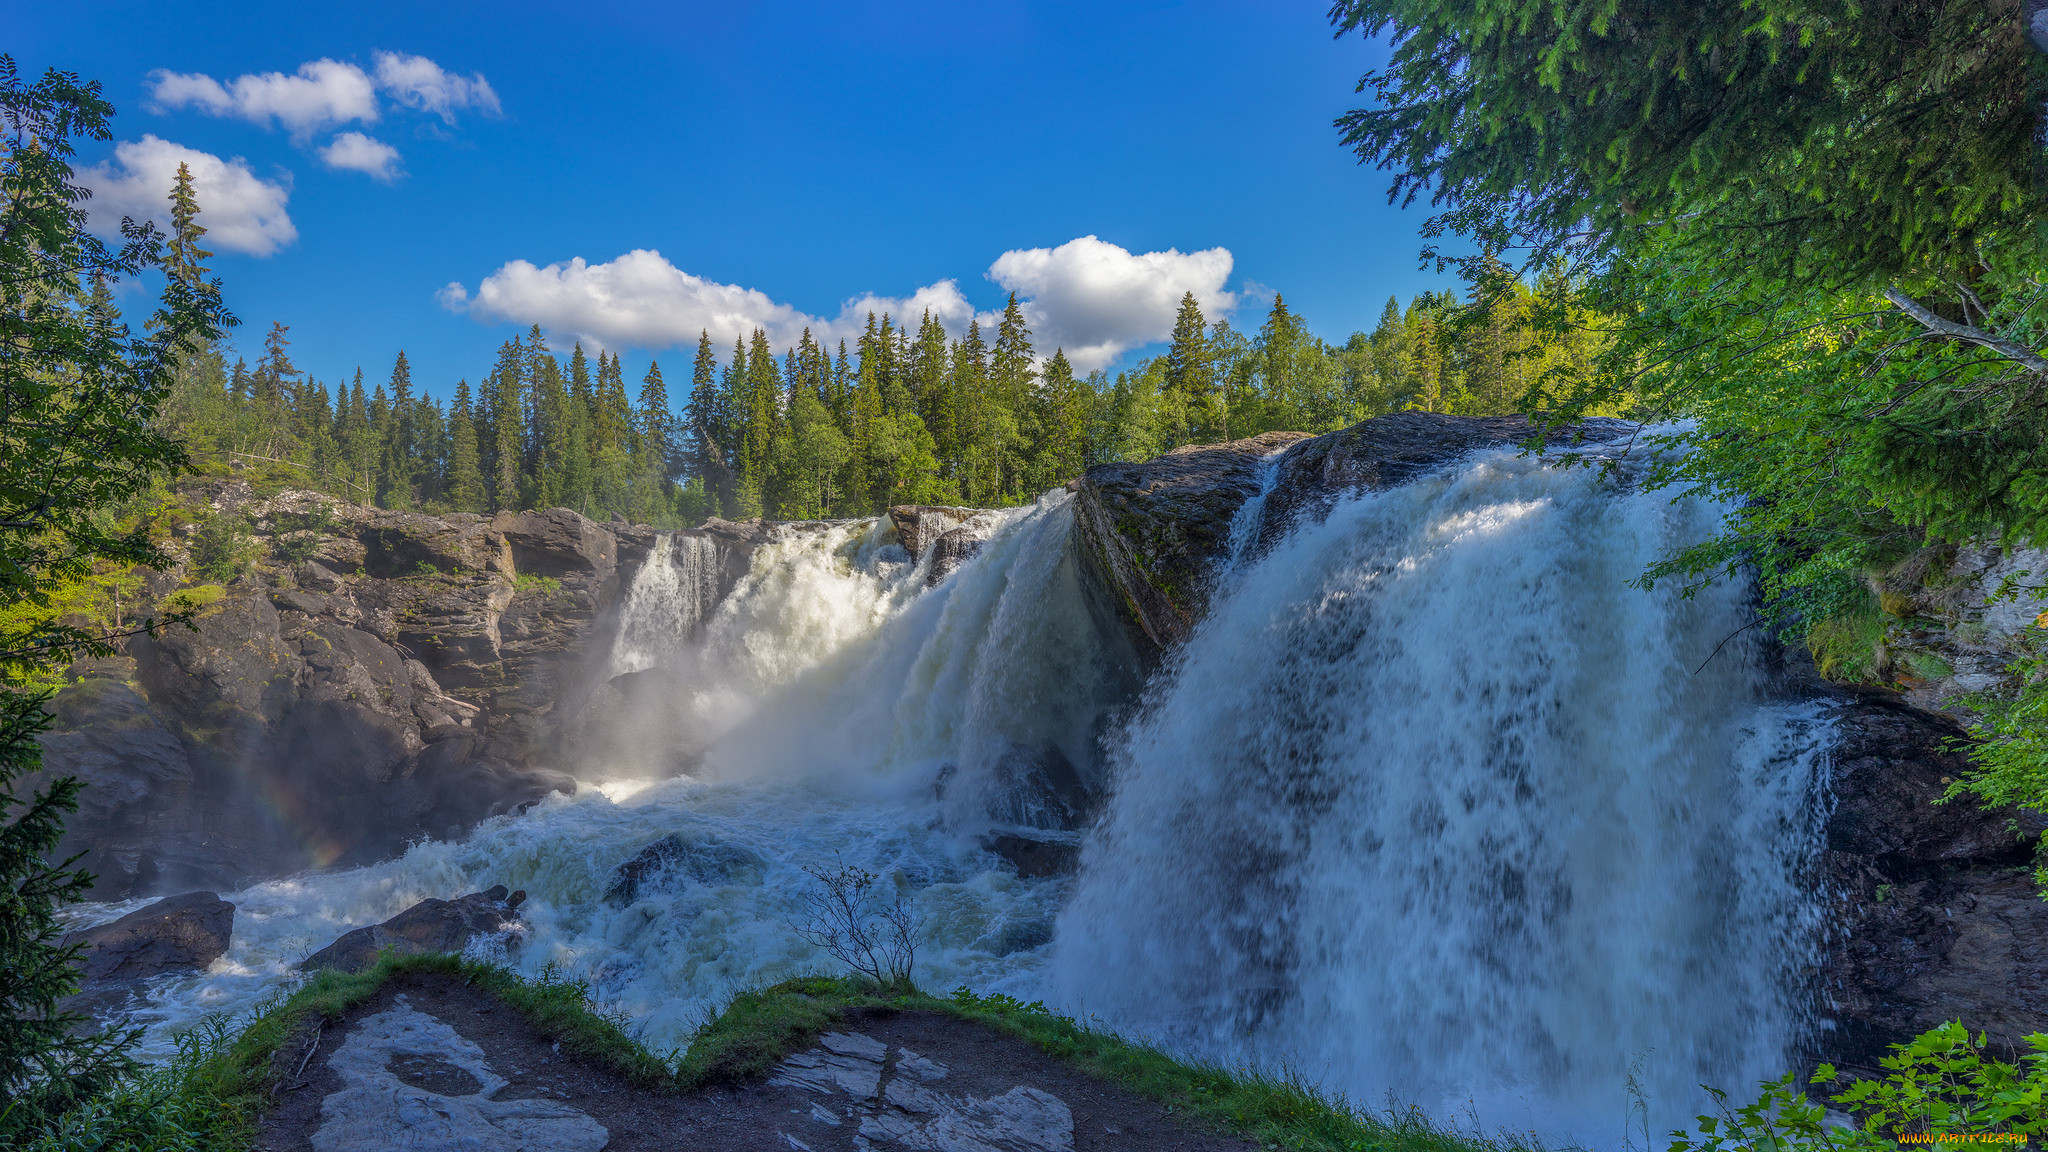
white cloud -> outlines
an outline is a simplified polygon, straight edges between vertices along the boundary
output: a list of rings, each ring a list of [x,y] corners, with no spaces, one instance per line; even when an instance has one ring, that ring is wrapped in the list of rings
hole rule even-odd
[[[240,118],[263,126],[282,125],[302,140],[316,132],[353,121],[369,124],[380,120],[379,89],[401,106],[434,114],[453,125],[457,111],[472,108],[494,116],[502,113],[499,97],[480,73],[466,77],[451,73],[427,57],[390,52],[376,52],[374,77],[357,65],[325,58],[302,64],[293,76],[277,72],[242,75],[224,83],[202,73],[183,74],[162,70],[152,73],[151,99],[157,110],[166,111],[190,106],[214,116]]]
[[[225,85],[204,74],[181,74],[160,70],[152,74],[152,101],[162,111],[191,105],[215,117],[237,117],[266,127],[276,122],[302,138],[318,130],[356,120],[372,124],[380,118],[373,81],[359,66],[325,58],[300,65],[295,76],[274,72],[238,76]]]
[[[398,174],[400,154],[395,147],[359,132],[352,131],[338,134],[332,143],[318,152],[321,159],[331,169],[359,171],[385,183],[393,181]]]
[[[641,249],[595,266],[580,258],[539,268],[526,260],[511,261],[483,279],[473,296],[462,283],[450,283],[437,294],[442,306],[486,322],[531,324],[607,347],[667,348],[694,344],[700,331],[708,331],[722,352],[760,327],[778,350],[794,344],[805,327],[827,344],[858,337],[869,313],[890,314],[914,328],[927,309],[957,338],[977,314],[954,279],[941,280],[901,298],[867,294],[846,301],[835,316],[812,316],[756,290],[711,281],[680,270],[654,250]],[[1082,373],[1107,365],[1128,349],[1168,338],[1182,294],[1191,290],[1211,319],[1230,311],[1237,299],[1223,288],[1232,268],[1232,255],[1222,247],[1186,254],[1174,250],[1137,254],[1087,235],[1056,248],[1007,251],[990,266],[988,278],[1018,293],[1041,355],[1063,346],[1070,362]],[[987,339],[993,339],[996,314],[979,315]]]
[[[456,111],[472,107],[492,116],[502,112],[498,97],[485,78],[479,73],[466,78],[446,71],[426,57],[379,51],[375,56],[377,83],[402,105],[436,114],[446,123],[454,124]]]
[[[1235,295],[1223,290],[1233,267],[1232,253],[1220,247],[1183,254],[1175,249],[1137,254],[1089,234],[1056,247],[1005,251],[989,268],[988,278],[1019,295],[1036,347],[1044,354],[1059,346],[1079,372],[1105,366],[1130,348],[1168,339],[1184,293],[1192,292],[1209,320],[1229,312],[1237,304]]]
[[[146,134],[140,141],[117,144],[114,160],[82,169],[77,181],[94,192],[88,203],[90,227],[104,235],[116,235],[123,216],[157,221],[160,226],[169,226],[169,198],[180,162],[188,166],[200,212],[199,222],[208,230],[203,246],[216,251],[234,251],[264,258],[296,240],[298,234],[288,215],[289,177],[275,182],[257,178],[242,158],[227,160]]]

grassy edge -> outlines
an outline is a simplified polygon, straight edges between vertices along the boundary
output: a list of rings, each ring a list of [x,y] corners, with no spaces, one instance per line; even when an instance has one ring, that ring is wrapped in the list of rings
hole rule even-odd
[[[652,1091],[674,1092],[763,1079],[782,1058],[806,1047],[856,1009],[939,1012],[977,1023],[1029,1043],[1084,1072],[1166,1105],[1167,1111],[1202,1126],[1248,1137],[1267,1147],[1333,1152],[1529,1152],[1541,1143],[1515,1136],[1476,1137],[1449,1130],[1414,1109],[1369,1113],[1293,1074],[1186,1063],[1151,1047],[1001,995],[979,996],[965,989],[943,999],[908,986],[880,987],[848,978],[805,977],[739,993],[698,1030],[687,1049],[663,1059],[627,1034],[623,1017],[605,1014],[590,999],[585,982],[559,979],[550,971],[532,980],[497,966],[439,952],[401,956],[388,952],[358,974],[318,971],[294,991],[258,1007],[237,1032],[217,1016],[187,1036],[179,1059],[93,1105],[67,1126],[29,1146],[35,1152],[90,1148],[227,1152],[252,1147],[256,1124],[276,1086],[295,1071],[316,1020],[323,1026],[376,996],[393,977],[411,973],[453,976],[518,1010],[538,1033]]]
[[[589,1000],[587,983],[556,978],[551,971],[532,981],[503,968],[444,953],[400,955],[387,951],[372,965],[354,974],[325,969],[309,976],[296,990],[264,1002],[240,1022],[212,1016],[180,1038],[179,1054],[62,1118],[57,1127],[33,1137],[24,1152],[66,1152],[89,1149],[105,1152],[238,1152],[253,1147],[258,1118],[270,1106],[275,1087],[298,1068],[316,1019],[322,1026],[373,998],[394,976],[415,972],[456,977],[519,1011],[537,1032],[651,1090],[673,1090],[672,1067],[624,1032],[624,1018],[603,1013]]]
[[[698,1032],[677,1070],[677,1087],[687,1089],[720,1082],[737,1083],[764,1076],[782,1057],[806,1046],[851,1010],[868,1007],[936,1011],[971,1021],[1025,1041],[1087,1073],[1164,1104],[1170,1113],[1274,1147],[1336,1152],[1521,1152],[1542,1147],[1539,1140],[1514,1134],[1474,1136],[1450,1130],[1413,1108],[1370,1113],[1294,1074],[1186,1063],[1150,1046],[1001,995],[979,996],[963,989],[944,999],[910,988],[878,988],[846,979],[807,977],[741,993]]]

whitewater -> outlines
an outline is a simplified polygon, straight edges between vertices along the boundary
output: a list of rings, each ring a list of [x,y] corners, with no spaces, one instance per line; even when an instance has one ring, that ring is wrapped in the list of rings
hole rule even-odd
[[[579,977],[657,1053],[678,1048],[735,990],[830,966],[794,929],[807,867],[851,863],[892,879],[924,919],[920,984],[1008,992],[1225,1064],[1286,1066],[1370,1106],[1392,1094],[1440,1116],[1604,1145],[1620,1136],[1635,1092],[1649,1101],[1651,1132],[1688,1121],[1706,1083],[1737,1089],[1779,1070],[1806,1026],[1798,975],[1814,954],[1818,906],[1799,881],[1818,848],[1831,728],[1824,709],[1774,692],[1746,585],[1726,580],[1691,597],[1630,587],[1648,562],[1714,531],[1723,509],[1632,487],[1630,465],[1606,472],[1493,450],[1396,489],[1351,497],[1259,549],[1257,500],[1239,515],[1208,617],[1144,685],[1127,640],[1084,575],[1068,492],[1002,514],[979,554],[935,584],[882,520],[787,527],[754,554],[750,572],[719,600],[707,542],[664,535],[625,598],[611,672],[667,676],[659,729],[669,775],[639,756],[575,766],[584,788],[371,867],[268,881],[238,892],[231,949],[204,974],[153,980],[142,1013],[153,1055],[208,1013],[243,1013],[295,985],[297,960],[351,928],[497,883],[529,892],[522,938],[483,951],[520,971]],[[627,902],[604,899],[616,867],[668,834],[738,845],[760,863],[707,883],[685,876]],[[983,846],[991,831],[1082,842],[1077,876],[1021,879]],[[96,923],[143,905],[137,901],[82,909]]]

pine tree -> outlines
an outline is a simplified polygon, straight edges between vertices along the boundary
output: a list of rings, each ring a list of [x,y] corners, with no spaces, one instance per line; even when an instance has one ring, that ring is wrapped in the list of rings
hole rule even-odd
[[[479,512],[486,509],[487,503],[480,466],[475,414],[472,409],[470,388],[465,377],[457,383],[455,399],[449,414],[451,456],[448,489],[449,501],[457,511]]]
[[[164,265],[166,275],[189,286],[197,286],[203,282],[205,270],[203,262],[215,254],[199,247],[199,242],[208,230],[198,223],[199,207],[194,194],[189,166],[182,161],[178,168],[170,198],[172,206],[171,230]]]
[[[380,431],[380,455],[378,499],[381,506],[398,510],[411,510],[414,506],[415,462],[413,441],[414,421],[411,371],[405,352],[401,348],[394,364],[390,381],[390,409],[385,426]]]
[[[524,349],[517,337],[502,345],[497,367],[487,381],[491,430],[490,457],[491,499],[494,510],[516,510],[522,506],[522,459],[524,426],[522,398],[524,391],[522,375],[525,362]]]
[[[1192,292],[1186,292],[1178,310],[1166,364],[1166,391],[1175,420],[1174,441],[1176,446],[1198,440],[1219,429],[1224,423],[1211,412],[1215,391],[1213,357],[1209,344],[1205,319]]]

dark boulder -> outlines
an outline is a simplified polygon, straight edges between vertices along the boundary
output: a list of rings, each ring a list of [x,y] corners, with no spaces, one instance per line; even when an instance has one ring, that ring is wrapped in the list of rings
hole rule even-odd
[[[750,849],[713,838],[691,838],[673,832],[655,841],[616,869],[604,899],[621,905],[639,898],[642,893],[685,879],[708,885],[731,883],[746,878],[760,878],[767,866],[766,860]]]
[[[999,519],[991,513],[982,513],[939,535],[930,545],[930,560],[925,579],[926,587],[934,587],[952,572],[977,555],[999,526]]]
[[[212,892],[199,891],[166,898],[111,922],[65,935],[63,944],[85,944],[81,977],[87,985],[132,981],[169,972],[199,970],[226,952],[231,938],[235,907]]]
[[[1820,1026],[1813,1057],[1872,1074],[1889,1045],[1903,1043],[1944,1022],[1956,1019],[2006,1045],[2048,1027],[2048,903],[2038,897],[2030,864],[2044,822],[2040,814],[2019,810],[1985,810],[1969,797],[1941,803],[1950,782],[1967,771],[1968,759],[1952,745],[1965,734],[1951,718],[1914,709],[1892,693],[1872,690],[1843,696],[1832,773],[1834,799],[1815,885],[1831,897],[1828,947],[1816,988]]]
[[[1008,832],[983,837],[982,846],[1009,864],[1020,877],[1040,878],[1075,874],[1078,868],[1080,845],[1071,840],[1030,837]]]
[[[473,940],[509,932],[520,924],[518,908],[525,898],[525,892],[509,892],[501,885],[452,900],[426,899],[383,923],[350,931],[301,962],[301,971],[309,972],[326,967],[352,973],[371,965],[387,947],[400,955],[435,952],[461,952]]]

